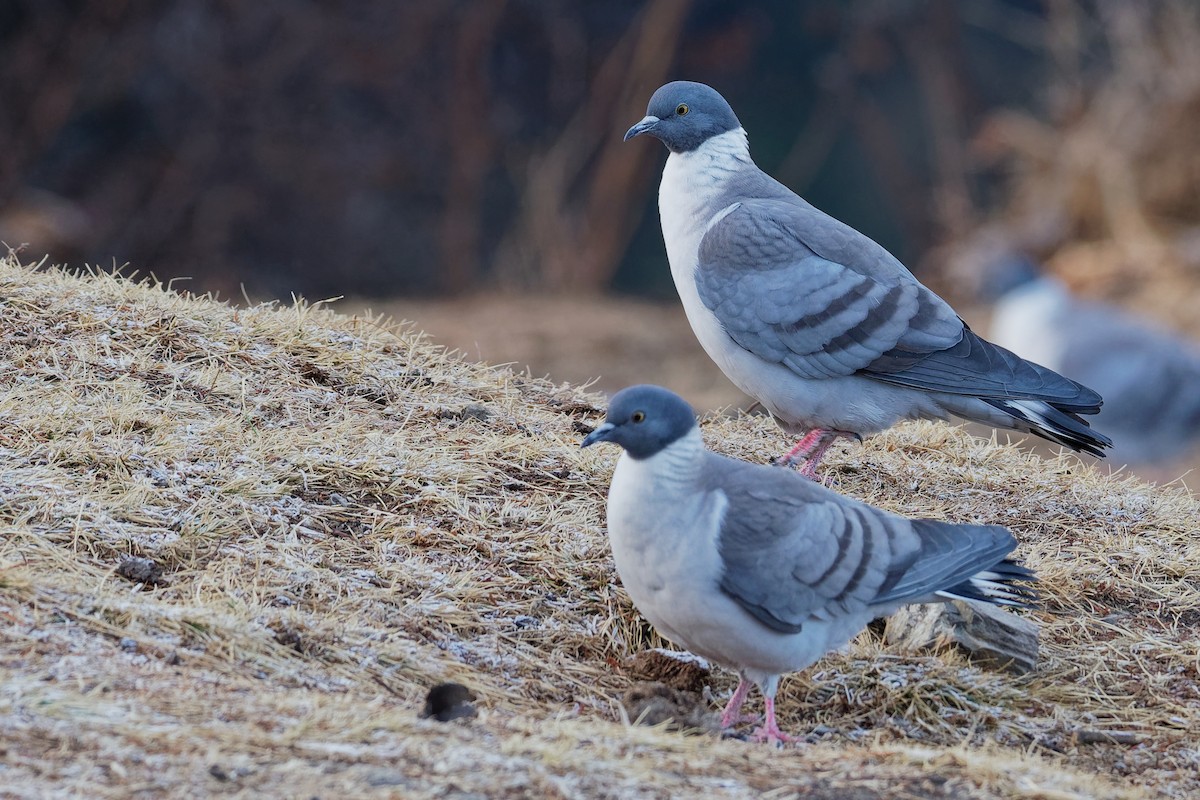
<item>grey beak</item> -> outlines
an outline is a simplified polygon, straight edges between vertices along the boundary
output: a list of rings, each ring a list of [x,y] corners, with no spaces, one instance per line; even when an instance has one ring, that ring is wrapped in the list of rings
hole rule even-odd
[[[609,441],[611,432],[617,427],[608,421],[599,426],[584,438],[580,446],[584,448],[601,441]]]
[[[630,128],[624,136],[624,141],[628,141],[632,138],[647,132],[654,128],[662,119],[651,115],[647,116]]]

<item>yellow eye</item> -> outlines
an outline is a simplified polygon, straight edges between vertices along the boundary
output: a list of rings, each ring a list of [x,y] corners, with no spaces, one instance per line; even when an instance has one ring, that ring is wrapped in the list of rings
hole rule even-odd
[[[689,107],[686,105],[688,104],[680,103],[675,110],[677,115],[681,116],[686,115],[689,111]]]
[[[635,423],[641,423],[645,418],[645,414],[641,411],[635,411],[631,416],[631,420]]]

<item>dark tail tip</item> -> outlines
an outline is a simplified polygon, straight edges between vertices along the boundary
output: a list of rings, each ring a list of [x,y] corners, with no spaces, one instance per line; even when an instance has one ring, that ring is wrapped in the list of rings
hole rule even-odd
[[[996,605],[1023,608],[1038,608],[1039,595],[1031,586],[1037,582],[1036,574],[1018,562],[1010,559],[1006,559],[988,569],[982,570],[963,582],[943,591],[943,593],[964,599],[985,602]]]
[[[1112,447],[1113,443],[1110,438],[1092,429],[1088,423],[1080,417],[1079,413],[1094,413],[1099,410],[1099,406],[1081,412],[1076,406],[1064,408],[1052,402],[1033,400],[988,399],[987,403],[1026,424],[1017,426],[1023,430],[1076,451],[1086,453],[1099,458],[1105,458],[1104,448]]]

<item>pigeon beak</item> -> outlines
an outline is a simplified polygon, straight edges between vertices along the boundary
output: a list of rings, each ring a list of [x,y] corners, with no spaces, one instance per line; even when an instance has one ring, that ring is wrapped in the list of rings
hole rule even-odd
[[[609,422],[605,422],[598,427],[582,441],[581,447],[585,448],[601,441],[611,441],[610,434],[615,430],[616,426]]]
[[[661,122],[660,118],[648,114],[647,116],[630,128],[625,135],[623,141],[628,141],[635,137],[651,130]]]

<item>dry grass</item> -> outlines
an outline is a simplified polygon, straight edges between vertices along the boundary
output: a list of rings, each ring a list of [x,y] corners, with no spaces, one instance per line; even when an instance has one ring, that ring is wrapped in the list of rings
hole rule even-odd
[[[750,407],[754,401],[731,384],[701,347],[677,299],[660,302],[628,297],[493,293],[462,297],[363,301],[352,299],[338,305],[342,313],[373,313],[404,320],[419,320],[420,329],[435,343],[463,353],[467,358],[555,379],[610,395],[631,384],[651,382],[673,389],[698,409]]]
[[[1200,722],[1200,549],[1193,496],[1099,473],[1068,459],[1041,460],[941,425],[909,425],[828,457],[841,491],[901,512],[1010,525],[1044,582],[1043,664],[1022,679],[980,669],[953,654],[902,657],[869,633],[781,689],[781,723],[815,742],[789,751],[620,724],[615,700],[630,684],[623,659],[659,642],[617,588],[601,519],[614,448],[578,449],[581,433],[601,414],[597,396],[455,358],[406,331],[304,305],[239,309],[107,276],[32,270],[11,260],[0,264],[0,608],[5,632],[0,645],[0,795],[126,797],[212,793],[227,796],[737,797],[1074,797],[1197,796]],[[761,461],[788,442],[762,417],[711,417],[704,432],[714,449]],[[467,683],[480,695],[480,718],[451,725],[417,719],[426,687],[445,678]],[[122,578],[117,567],[130,555],[153,559],[164,573],[152,586]],[[716,674],[713,689],[719,696],[733,688],[728,673]]]

